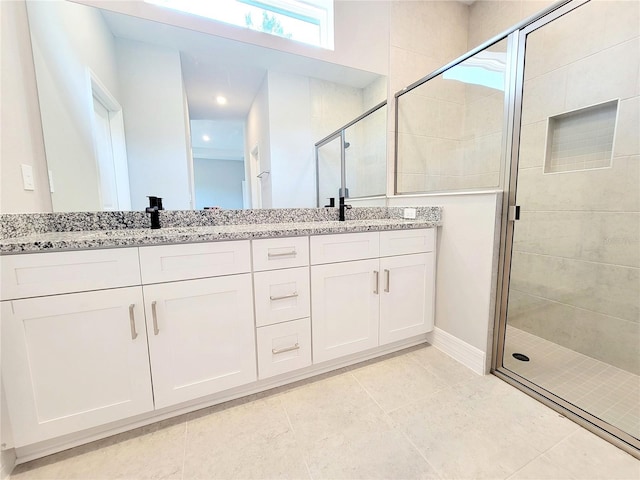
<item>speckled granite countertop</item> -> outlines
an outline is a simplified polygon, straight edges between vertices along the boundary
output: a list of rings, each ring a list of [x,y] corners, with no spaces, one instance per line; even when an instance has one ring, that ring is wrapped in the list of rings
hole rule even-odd
[[[276,213],[268,211],[239,211],[235,216],[226,211],[224,220],[214,214],[200,215],[196,212],[170,213],[174,218],[160,229],[141,228],[148,220],[138,212],[119,212],[117,217],[111,212],[98,213],[98,221],[95,213],[79,214],[50,214],[0,215],[3,226],[4,235],[0,242],[0,254],[30,253],[67,250],[140,246],[279,237],[425,228],[441,226],[441,207],[419,207],[416,220],[406,220],[401,217],[401,210],[397,208],[362,208],[349,209],[347,221],[341,222],[332,219],[334,213],[325,209],[285,209]]]

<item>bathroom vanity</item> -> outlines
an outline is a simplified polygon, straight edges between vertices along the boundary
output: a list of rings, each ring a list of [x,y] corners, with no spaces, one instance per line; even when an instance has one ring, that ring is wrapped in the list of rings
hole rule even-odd
[[[426,333],[433,329],[436,228],[440,222],[440,210],[431,208],[425,219],[373,218],[343,222],[330,221],[257,223],[173,227],[151,233],[142,229],[36,233],[0,241],[2,281],[2,374],[18,457],[24,461],[128,429],[291,382],[424,342]]]

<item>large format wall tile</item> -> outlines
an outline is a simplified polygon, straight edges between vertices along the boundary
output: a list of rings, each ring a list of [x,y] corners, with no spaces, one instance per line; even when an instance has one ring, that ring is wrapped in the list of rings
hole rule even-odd
[[[640,269],[636,268],[589,262],[567,258],[525,253],[514,251],[512,256],[511,287],[530,294],[576,307],[638,323],[640,315],[640,297],[637,293],[640,289]]]
[[[514,251],[533,253],[632,267],[640,267],[640,213],[628,213],[583,211],[525,211],[516,225],[514,239]]]
[[[640,324],[606,315],[532,295],[512,288],[509,295],[508,316],[510,325],[565,347],[635,374],[640,374],[640,358],[637,354],[637,349],[640,342]]]
[[[565,109],[570,110],[577,109],[618,98],[627,99],[638,95],[638,62],[640,62],[640,44],[636,38],[573,63],[567,67],[567,85]]]
[[[523,211],[589,211],[636,212],[640,211],[640,191],[638,187],[638,178],[640,178],[640,156],[614,158],[611,168],[554,174],[542,174],[542,168],[532,168],[520,169],[518,179],[517,203],[522,206]]]

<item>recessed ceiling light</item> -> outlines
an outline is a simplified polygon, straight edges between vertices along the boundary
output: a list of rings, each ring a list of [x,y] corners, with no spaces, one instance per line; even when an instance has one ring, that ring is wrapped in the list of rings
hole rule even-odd
[[[202,136],[202,140],[206,142],[209,142],[210,140],[210,136],[205,134]]]
[[[218,96],[216,97],[216,101],[219,105],[223,105],[227,104],[227,100],[226,97],[222,96]]]

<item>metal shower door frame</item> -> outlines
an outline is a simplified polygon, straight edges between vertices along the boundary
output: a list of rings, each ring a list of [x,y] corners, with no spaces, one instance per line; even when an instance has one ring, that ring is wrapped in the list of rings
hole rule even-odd
[[[512,48],[509,52],[509,59],[516,68],[509,71],[508,118],[507,138],[505,148],[511,158],[511,162],[506,162],[505,182],[508,178],[503,197],[498,275],[491,372],[500,378],[589,430],[636,457],[640,459],[640,441],[626,432],[604,421],[512,371],[503,367],[509,288],[515,220],[513,213],[516,206],[516,199],[520,141],[526,46],[526,39],[529,34],[586,4],[590,0],[573,0],[559,5],[554,9],[543,13],[534,21],[512,33],[511,44]]]

